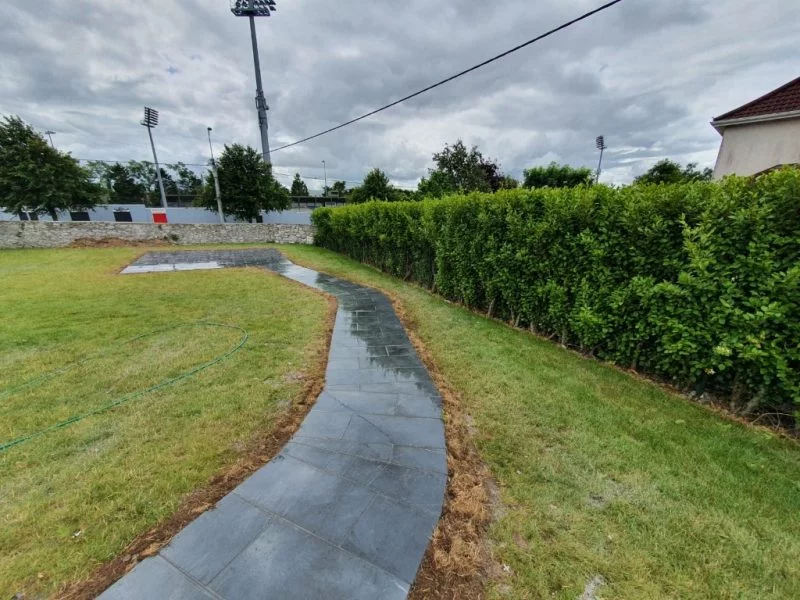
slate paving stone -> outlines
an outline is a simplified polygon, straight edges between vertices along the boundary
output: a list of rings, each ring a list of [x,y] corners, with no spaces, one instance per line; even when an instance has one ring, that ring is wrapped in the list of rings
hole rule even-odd
[[[342,439],[352,419],[352,415],[348,413],[326,413],[322,411],[316,411],[312,410],[306,417],[300,427],[296,435],[327,438]]]
[[[134,600],[153,599],[157,598],[161,600],[210,600],[216,598],[186,576],[161,556],[155,556],[142,562],[126,575],[107,590],[99,597],[103,600]]]
[[[412,447],[396,446],[393,449],[393,454],[390,462],[400,465],[405,466],[436,471],[447,475],[447,467],[446,454],[444,449],[423,448]]]
[[[377,443],[365,444],[347,441],[316,438],[304,438],[296,435],[289,443],[293,445],[301,445],[346,454],[358,456],[371,460],[386,462],[392,462],[392,458],[394,454],[395,447],[391,445]]]
[[[385,498],[378,498],[364,513],[353,528],[344,544],[344,548],[393,574],[407,583],[413,582],[420,562],[416,557],[424,553],[435,525],[428,514],[412,507],[404,506]]]
[[[406,344],[394,345],[387,345],[386,351],[389,356],[410,355],[416,355],[415,351],[413,347],[410,342]]]
[[[440,491],[446,483],[447,478],[446,474],[434,472],[423,471],[395,465],[386,465],[382,470],[370,483],[369,487],[388,497],[413,505],[425,511],[436,515],[440,515],[443,499]]]
[[[409,584],[370,562],[342,550],[288,524],[274,521],[262,535],[244,552],[235,559],[210,585],[211,589],[224,598],[239,600],[401,600],[407,597]]]
[[[207,584],[232,560],[251,543],[266,528],[270,518],[263,512],[258,510],[235,495],[228,495],[220,501],[215,509],[205,513],[180,532],[161,553],[167,560],[197,581]],[[215,540],[214,545],[206,544],[206,540]]]
[[[365,487],[355,485],[352,480],[325,472],[290,456],[280,455],[234,490],[234,493],[256,506],[280,516],[328,541],[339,544],[348,530],[377,495]],[[376,476],[383,466],[375,463]]]
[[[306,285],[336,295],[338,303],[327,368],[325,388],[293,438],[273,460],[253,474],[211,510],[186,527],[158,556],[144,561],[101,596],[105,600],[142,598],[242,600],[259,599],[405,599],[440,515],[447,478],[447,465],[440,395],[414,349],[388,298],[380,292],[294,265],[273,249],[149,252],[122,272],[133,273],[253,266],[269,269]]]

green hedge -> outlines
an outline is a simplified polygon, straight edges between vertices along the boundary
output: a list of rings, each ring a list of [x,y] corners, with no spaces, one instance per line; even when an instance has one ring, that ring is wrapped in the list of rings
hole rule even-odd
[[[414,202],[385,203],[381,202],[314,211],[312,219],[317,228],[316,243],[392,274],[425,285],[445,297],[621,365],[659,376],[679,386],[728,398],[736,411],[772,410],[792,413],[800,404],[800,169],[785,169],[755,179],[729,178],[723,182],[677,185],[519,190]]]

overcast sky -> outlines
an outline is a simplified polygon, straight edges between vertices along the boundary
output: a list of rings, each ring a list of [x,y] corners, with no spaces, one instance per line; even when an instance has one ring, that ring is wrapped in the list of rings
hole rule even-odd
[[[464,78],[358,124],[272,155],[276,171],[322,177],[322,159],[327,162],[329,179],[361,180],[370,167],[381,167],[398,185],[413,186],[431,165],[431,154],[459,138],[497,160],[505,171],[520,178],[523,168],[553,161],[596,167],[595,136],[605,134],[608,146],[603,182],[626,183],[663,156],[712,167],[720,142],[709,120],[800,75],[800,1],[792,0],[625,0],[622,4]],[[228,0],[2,0],[0,7],[0,114],[17,114],[41,130],[53,129],[57,146],[80,158],[119,160],[152,158],[145,130],[138,125],[144,104],[160,110],[161,122],[155,134],[161,162],[205,163],[208,157],[206,126],[213,126],[216,151],[232,141],[260,147],[254,101],[255,88],[248,22],[230,14]],[[277,147],[361,114],[505,50],[602,4],[604,0],[404,0],[278,0],[278,13],[257,22],[272,147]]]

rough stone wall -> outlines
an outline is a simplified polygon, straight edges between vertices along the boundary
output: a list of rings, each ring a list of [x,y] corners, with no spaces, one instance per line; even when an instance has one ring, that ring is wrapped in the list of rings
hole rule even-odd
[[[136,242],[161,240],[180,245],[230,243],[267,243],[312,244],[315,230],[312,225],[268,224],[176,224],[88,222],[37,222],[1,221],[0,226],[0,248],[50,248],[65,247],[79,240],[96,240],[117,239]]]

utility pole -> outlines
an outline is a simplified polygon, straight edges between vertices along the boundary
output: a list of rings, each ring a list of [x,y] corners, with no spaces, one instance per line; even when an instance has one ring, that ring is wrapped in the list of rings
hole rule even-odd
[[[155,147],[152,134],[152,129],[158,125],[158,111],[148,107],[144,107],[144,120],[140,123],[147,128],[153,154],[160,193],[162,206],[164,209],[168,209],[165,192],[161,175]]]
[[[276,0],[231,0],[231,11],[236,17],[247,16],[249,20],[254,61],[256,84],[256,102],[262,146],[263,159],[267,164],[271,164],[268,134],[267,110],[269,109],[263,91],[255,23],[255,17],[267,17],[276,11]]]
[[[221,225],[225,223],[225,222],[221,199],[221,194],[219,182],[218,172],[213,152],[213,147],[211,141],[211,136],[212,128],[208,126],[207,130],[208,134],[208,138],[211,156],[212,176],[214,180],[216,197],[219,217]]]
[[[596,138],[596,146],[600,151],[600,156],[597,170],[596,175],[596,179],[595,184],[599,183],[601,173],[603,156],[604,150],[608,148],[605,143],[604,136],[601,135]]]
[[[323,197],[327,197],[328,193],[328,184],[327,175],[326,162],[324,159],[322,162],[324,170],[324,178],[325,184]]]
[[[43,133],[48,136],[52,148],[55,149],[54,143],[53,142],[52,135],[56,133],[56,132],[51,130],[47,130]]]

